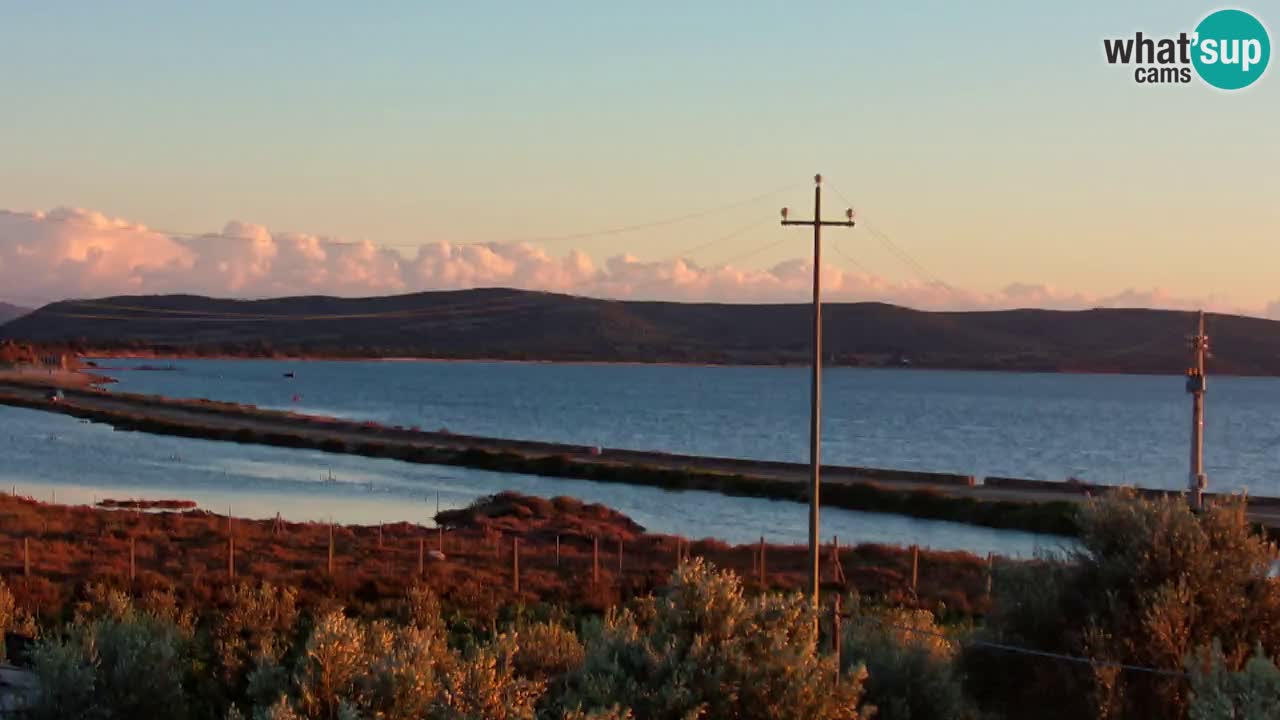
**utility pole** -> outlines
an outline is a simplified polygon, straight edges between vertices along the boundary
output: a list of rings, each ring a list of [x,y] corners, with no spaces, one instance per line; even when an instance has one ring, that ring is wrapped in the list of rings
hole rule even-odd
[[[1192,353],[1192,366],[1188,368],[1186,375],[1186,391],[1193,396],[1188,497],[1190,506],[1193,511],[1203,510],[1203,497],[1207,484],[1207,478],[1204,472],[1203,463],[1204,395],[1206,391],[1205,361],[1208,350],[1208,337],[1205,333],[1204,324],[1204,311],[1198,313],[1198,333],[1190,338],[1190,345]]]
[[[784,226],[795,225],[812,226],[814,234],[813,269],[813,300],[812,313],[813,321],[810,434],[809,576],[811,600],[816,609],[819,603],[820,533],[819,527],[821,400],[822,338],[821,291],[821,227],[827,226],[854,227],[853,209],[846,209],[846,221],[822,221],[821,216],[821,189],[822,175],[815,175],[814,206],[813,218],[809,220],[788,220],[788,208],[781,209],[782,222]]]

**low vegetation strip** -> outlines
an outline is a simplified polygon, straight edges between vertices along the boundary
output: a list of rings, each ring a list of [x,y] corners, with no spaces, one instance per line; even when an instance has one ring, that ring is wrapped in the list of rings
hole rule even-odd
[[[1280,703],[1280,584],[1268,572],[1278,560],[1276,546],[1247,527],[1239,498],[1195,514],[1181,501],[1115,492],[1085,506],[1074,550],[1033,560],[987,563],[967,553],[928,554],[870,545],[822,556],[824,581],[817,606],[793,588],[803,585],[809,563],[805,547],[732,547],[650,534],[616,511],[568,498],[541,499],[505,493],[448,514],[446,551],[415,574],[402,571],[424,529],[409,524],[372,528],[238,521],[204,513],[125,513],[47,505],[0,495],[0,541],[0,565],[7,546],[33,549],[22,576],[8,567],[0,584],[0,629],[7,633],[3,715],[38,720],[246,720],[713,720],[1040,720],[1186,718],[1193,720],[1273,720]],[[626,565],[592,559],[601,533],[626,544]],[[36,593],[50,587],[65,594],[59,607]],[[236,552],[241,564],[219,566],[221,549]],[[121,557],[129,557],[129,577],[119,571]],[[963,591],[979,600],[966,608]]]
[[[548,602],[597,612],[665,583],[680,558],[702,558],[741,573],[752,589],[796,590],[805,583],[808,550],[799,545],[731,545],[712,539],[692,539],[651,533],[618,510],[565,497],[548,499],[507,492],[480,499],[467,508],[440,512],[437,528],[406,522],[381,525],[340,525],[229,517],[200,510],[156,510],[149,512],[47,503],[0,493],[0,576],[20,580],[12,585],[20,605],[43,618],[71,618],[82,589],[91,584],[175,592],[189,605],[204,611],[215,609],[219,592],[231,583],[268,581],[297,587],[301,604],[313,607],[333,598],[370,616],[377,616],[383,603],[400,599],[412,584],[427,583],[449,606],[486,626],[505,604]],[[985,611],[987,562],[969,552],[919,550],[914,583],[912,549],[870,544],[823,549],[823,581],[834,589],[855,582],[863,593],[965,617]],[[834,581],[837,562],[843,583]]]

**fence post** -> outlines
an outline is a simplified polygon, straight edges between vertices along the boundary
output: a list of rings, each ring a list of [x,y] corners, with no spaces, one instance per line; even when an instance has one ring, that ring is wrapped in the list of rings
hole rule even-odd
[[[378,548],[381,549],[383,548],[383,523],[379,523],[378,530]]]
[[[832,576],[833,582],[839,582],[838,541],[838,536],[833,535],[833,543],[831,552],[832,572]]]
[[[919,552],[919,545],[912,545],[911,584],[911,590],[914,595],[918,590]]]
[[[833,535],[832,559],[833,567],[833,577],[835,582],[843,584],[847,582],[844,572],[840,556],[840,547],[838,537]]]
[[[24,537],[23,541],[24,553],[24,577],[29,578],[31,573],[30,570],[29,541],[29,537]]]
[[[623,542],[620,537],[617,541],[617,553],[618,571],[620,577],[623,570]]]
[[[765,538],[762,535],[759,542],[759,579],[762,586],[767,585],[766,554]]]
[[[135,582],[135,537],[131,535],[129,539],[129,578],[131,585]]]
[[[988,552],[987,559],[986,586],[986,594],[988,602],[990,602],[991,598],[993,582],[994,558],[994,552]]]
[[[599,537],[594,535],[593,540],[592,578],[592,584],[598,584],[599,580]]]
[[[444,551],[444,531],[443,526],[437,526],[438,544],[438,550],[442,555]]]
[[[832,621],[832,634],[833,654],[836,659],[836,664],[835,679],[837,684],[839,683],[842,657],[842,606],[841,597],[839,593],[834,596]]]
[[[421,536],[419,537],[418,558],[418,575],[420,579],[425,575],[424,568],[425,544],[425,538]]]
[[[329,577],[332,577],[334,573],[334,527],[332,522],[329,523],[329,536],[328,555],[327,570]]]
[[[512,563],[513,585],[513,593],[518,596],[520,592],[519,548],[519,537],[512,537]]]
[[[234,582],[235,579],[235,549],[234,534],[230,534],[228,537],[228,565],[229,579]]]
[[[555,563],[557,568],[561,567],[560,566],[561,554],[561,540],[559,535],[557,533],[555,540]]]

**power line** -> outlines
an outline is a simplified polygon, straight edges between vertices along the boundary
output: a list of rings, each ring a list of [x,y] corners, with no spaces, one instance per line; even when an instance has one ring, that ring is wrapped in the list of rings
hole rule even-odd
[[[788,242],[788,238],[784,237],[753,248],[739,254],[735,255],[721,263],[722,266],[730,266],[734,264],[750,258]]]
[[[798,186],[795,182],[754,196],[713,207],[658,220],[592,231],[537,238],[513,242],[546,243],[613,235],[665,226],[709,216],[717,213],[751,204],[782,193]]]
[[[898,244],[886,233],[878,229],[873,224],[861,219],[861,226],[882,244],[889,252],[906,265],[916,274],[927,283],[940,286],[948,290],[953,289],[950,285],[940,279],[912,255]],[[852,208],[853,204],[838,188],[832,187],[833,191]]]
[[[600,229],[548,236],[494,242],[501,244],[542,244],[614,235],[667,226],[698,219],[752,204],[799,186],[794,183],[723,204],[649,221]],[[190,240],[225,240],[252,242],[258,238],[209,232],[195,232],[138,226],[112,227],[100,227],[94,226],[78,217],[51,217],[46,215],[41,221],[79,225],[101,232],[147,232]],[[420,248],[425,243],[405,243],[371,242],[375,246],[393,248]],[[354,246],[363,244],[367,241],[352,241],[324,240],[325,244],[339,246]],[[307,233],[280,231],[270,234],[273,238],[278,235],[311,235]],[[21,214],[8,212],[13,215]]]
[[[865,274],[874,277],[874,273],[862,263],[844,250],[842,244],[843,237],[837,239],[833,246],[837,253],[842,256],[845,260],[861,271]]]
[[[858,615],[848,614],[841,616],[858,622],[873,623],[889,628],[925,636],[943,639],[963,646],[990,649],[1018,654],[1052,659],[1095,667],[1109,668],[1183,679],[1191,677],[1187,672],[1150,667],[1034,649],[1002,643],[969,639],[958,639],[942,633],[909,626],[896,624],[871,615]]]

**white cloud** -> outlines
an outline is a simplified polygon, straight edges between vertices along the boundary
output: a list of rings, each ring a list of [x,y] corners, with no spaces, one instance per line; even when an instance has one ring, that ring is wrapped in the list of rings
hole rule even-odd
[[[623,254],[597,262],[580,250],[554,256],[541,247],[523,243],[456,244],[445,241],[428,242],[407,254],[366,242],[343,242],[317,235],[272,232],[261,225],[232,221],[218,233],[195,237],[169,235],[91,211],[61,208],[45,213],[0,212],[0,297],[27,299],[180,292],[239,297],[257,297],[304,294],[363,295],[501,286],[616,298],[743,302],[803,302],[810,297],[812,263],[804,259],[787,260],[764,270],[731,265],[703,266],[686,259],[647,261]],[[1239,309],[1220,297],[1182,298],[1161,289],[1131,289],[1099,298],[1042,284],[1014,283],[994,292],[975,292],[932,282],[905,282],[824,265],[825,297],[832,301],[880,301],[926,309],[956,309],[1132,307],[1197,308],[1280,316],[1280,300],[1263,310]]]

